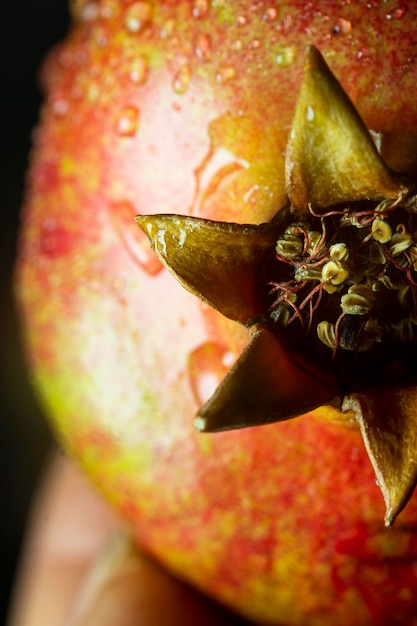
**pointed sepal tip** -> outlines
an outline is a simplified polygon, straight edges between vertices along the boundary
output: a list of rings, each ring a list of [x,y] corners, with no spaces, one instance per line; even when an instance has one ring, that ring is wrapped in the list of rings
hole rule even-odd
[[[356,415],[366,449],[375,473],[377,483],[382,493],[386,507],[385,522],[386,527],[391,526],[398,515],[404,508],[412,495],[417,482],[417,412],[415,408],[415,387],[400,388],[363,393],[355,393],[345,397],[343,401],[342,410],[353,410]]]
[[[286,153],[286,176],[287,190],[294,212],[305,213],[309,206],[318,209],[332,206],[340,203],[388,198],[394,199],[409,192],[411,183],[402,176],[390,170],[381,157],[370,134],[355,107],[315,46],[309,46],[306,51],[305,67]]]
[[[274,334],[268,329],[261,327],[253,327],[251,340],[228,374],[205,405],[200,409],[194,425],[201,432],[217,432],[247,427],[258,426],[291,419],[327,404],[333,404],[340,395],[336,383],[322,382],[304,372],[287,354]]]

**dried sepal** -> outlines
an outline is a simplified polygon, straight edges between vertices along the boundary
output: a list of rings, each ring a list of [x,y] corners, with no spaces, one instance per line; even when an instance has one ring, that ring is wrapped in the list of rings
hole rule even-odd
[[[388,169],[358,113],[316,48],[309,46],[304,75],[288,145],[286,160],[286,180],[289,203],[269,224],[245,225],[210,221],[186,216],[168,215],[140,216],[137,220],[161,260],[184,287],[224,315],[249,327],[251,341],[219,387],[199,412],[195,424],[199,431],[213,432],[284,421],[326,404],[354,411],[386,505],[385,525],[390,526],[409,499],[417,481],[417,386],[385,388],[385,382],[394,383],[392,376],[398,375],[401,386],[417,375],[412,354],[417,340],[415,259],[416,205],[415,183]],[[384,333],[389,333],[388,352],[383,345]],[[351,390],[342,402],[340,389]],[[315,368],[324,364],[327,377]],[[357,257],[355,266],[350,265],[350,257]],[[306,357],[303,369],[297,364]],[[374,304],[381,294],[381,306]]]
[[[341,395],[336,385],[322,382],[310,376],[300,369],[288,355],[272,332],[263,327],[254,327],[251,341],[226,377],[209,400],[199,411],[195,424],[198,431],[213,432],[267,424],[290,419],[324,405],[337,403]]]
[[[305,68],[286,154],[286,176],[287,190],[294,212],[305,213],[309,206],[318,209],[345,202],[364,200],[394,199],[409,192],[409,186],[403,177],[388,168],[379,154],[365,125],[354,106],[316,48],[310,45],[307,50]]]
[[[385,525],[390,527],[397,516],[406,505],[412,494],[417,481],[417,430],[416,391],[415,387],[403,387],[375,392],[357,393],[344,397],[342,409],[355,411],[365,445],[376,475],[377,481],[383,495],[386,507]]]
[[[278,233],[281,229],[280,223],[274,222],[257,226],[211,221],[193,217],[176,215],[137,216],[136,221],[149,238],[153,248],[162,262],[184,287],[227,317],[244,324],[251,324],[264,312],[262,304],[258,301],[257,284],[259,268],[267,252],[274,248]]]

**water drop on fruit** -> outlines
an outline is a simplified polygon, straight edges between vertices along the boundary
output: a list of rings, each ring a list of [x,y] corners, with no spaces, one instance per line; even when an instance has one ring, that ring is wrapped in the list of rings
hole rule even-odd
[[[195,0],[192,9],[192,13],[193,17],[197,18],[201,18],[207,16],[208,12],[209,12],[210,4],[209,0]]]
[[[173,88],[176,93],[180,94],[184,94],[187,90],[189,86],[191,78],[191,68],[187,65],[182,65],[176,73],[173,80]]]
[[[210,36],[204,33],[199,33],[196,37],[194,44],[194,51],[196,56],[200,59],[206,61],[211,58],[211,41]]]
[[[125,21],[126,28],[131,32],[138,33],[150,23],[152,19],[152,6],[150,3],[143,1],[139,1],[131,5],[126,12]]]
[[[74,59],[73,52],[67,49],[64,49],[59,55],[59,62],[60,66],[65,68],[69,68],[73,65]]]
[[[102,27],[100,27],[95,30],[94,35],[94,39],[98,47],[104,47],[108,44],[107,31]]]
[[[123,111],[117,122],[117,131],[121,136],[126,137],[133,137],[136,133],[138,128],[139,122],[139,111],[136,106],[128,105]]]
[[[150,275],[155,275],[161,271],[163,267],[161,263],[156,255],[149,245],[149,241],[144,233],[137,225],[134,218],[137,213],[132,203],[126,200],[113,203],[110,207],[110,212],[116,230],[125,248],[133,260]]]
[[[142,85],[146,82],[149,70],[148,60],[145,55],[141,55],[136,57],[132,63],[130,69],[130,78],[134,83],[138,85]]]
[[[189,356],[188,361],[188,366],[189,378],[192,391],[197,403],[201,406],[208,400],[225,376],[235,360],[235,356],[224,346],[218,343],[209,341],[194,349]]]
[[[38,240],[41,253],[44,257],[55,258],[64,256],[70,251],[70,242],[71,240],[65,228],[53,217],[49,217],[42,222]]]
[[[225,147],[211,145],[210,150],[199,167],[195,170],[196,184],[196,191],[193,206],[193,211],[195,214],[204,213],[203,208],[207,200],[216,193],[220,186],[228,177],[233,175],[243,169],[250,167],[248,162],[238,157]]]
[[[172,36],[175,30],[175,20],[171,18],[169,18],[163,23],[159,33],[162,40],[163,39],[167,39]]]
[[[119,10],[119,6],[116,0],[105,0],[102,4],[100,11],[100,16],[104,19],[109,19],[113,18],[118,14]]]
[[[265,10],[263,17],[264,21],[266,21],[271,22],[276,20],[278,13],[277,9],[274,7],[270,7]]]
[[[260,48],[261,44],[261,42],[257,37],[249,42],[248,47],[249,48],[254,50]]]
[[[236,71],[234,67],[232,66],[224,66],[226,67],[221,67],[216,74],[216,78],[217,82],[223,84],[228,82],[232,80],[236,75]]]
[[[401,19],[404,15],[406,12],[406,8],[404,5],[400,5],[398,8],[386,14],[386,19]]]
[[[239,26],[245,26],[248,22],[248,20],[245,16],[241,15],[242,16],[238,16],[236,20],[236,25]]]
[[[87,96],[88,102],[93,104],[93,103],[97,102],[98,99],[100,94],[100,89],[99,84],[95,82],[91,82],[88,86],[87,92]]]
[[[295,46],[286,46],[279,49],[276,53],[276,57],[275,57],[277,65],[284,67],[288,66],[294,62],[296,58],[297,51]]]
[[[334,24],[332,28],[332,34],[337,35],[341,34],[342,35],[346,35],[350,33],[352,29],[352,27],[351,22],[342,18],[338,18]]]
[[[68,113],[69,109],[69,104],[68,100],[61,96],[58,96],[52,99],[52,110],[55,115],[63,117],[64,116]]]
[[[71,3],[71,12],[75,20],[90,22],[95,20],[99,14],[99,8],[97,3],[93,1],[89,0],[75,0],[75,2]]]

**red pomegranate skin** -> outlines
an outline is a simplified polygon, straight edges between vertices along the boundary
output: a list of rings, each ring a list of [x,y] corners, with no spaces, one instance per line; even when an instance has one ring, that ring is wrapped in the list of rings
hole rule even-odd
[[[45,99],[31,160],[16,273],[18,301],[31,375],[61,446],[74,458],[113,506],[139,543],[179,576],[259,624],[310,626],[411,626],[417,623],[417,500],[413,498],[392,529],[384,529],[384,503],[354,419],[325,408],[284,423],[211,435],[194,432],[193,416],[249,341],[247,330],[208,308],[184,290],[160,264],[134,221],[135,214],[178,213],[228,221],[259,223],[270,219],[285,203],[284,157],[307,44],[318,46],[371,130],[378,134],[385,161],[398,170],[415,175],[417,160],[417,4],[393,2],[255,2],[219,0],[169,1],[79,0],[72,4],[73,25],[66,39],[52,51],[43,68]],[[403,394],[404,403],[417,402],[412,388]]]

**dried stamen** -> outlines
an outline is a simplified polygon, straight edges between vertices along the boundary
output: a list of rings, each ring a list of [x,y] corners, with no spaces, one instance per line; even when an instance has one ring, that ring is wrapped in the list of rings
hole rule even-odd
[[[382,368],[394,361],[411,361],[411,356],[403,354],[403,346],[417,339],[417,215],[401,200],[375,203],[363,202],[346,207],[336,207],[320,214],[309,207],[308,220],[291,223],[277,241],[275,258],[268,270],[270,293],[274,300],[269,303],[270,316],[275,328],[290,344],[302,342],[315,355],[313,360],[328,358],[330,364],[336,361],[349,378],[356,375],[353,370],[357,367],[352,360],[355,353],[369,353],[370,363],[379,371],[380,365],[377,361],[382,353]],[[400,363],[398,377],[406,376],[410,366]]]

